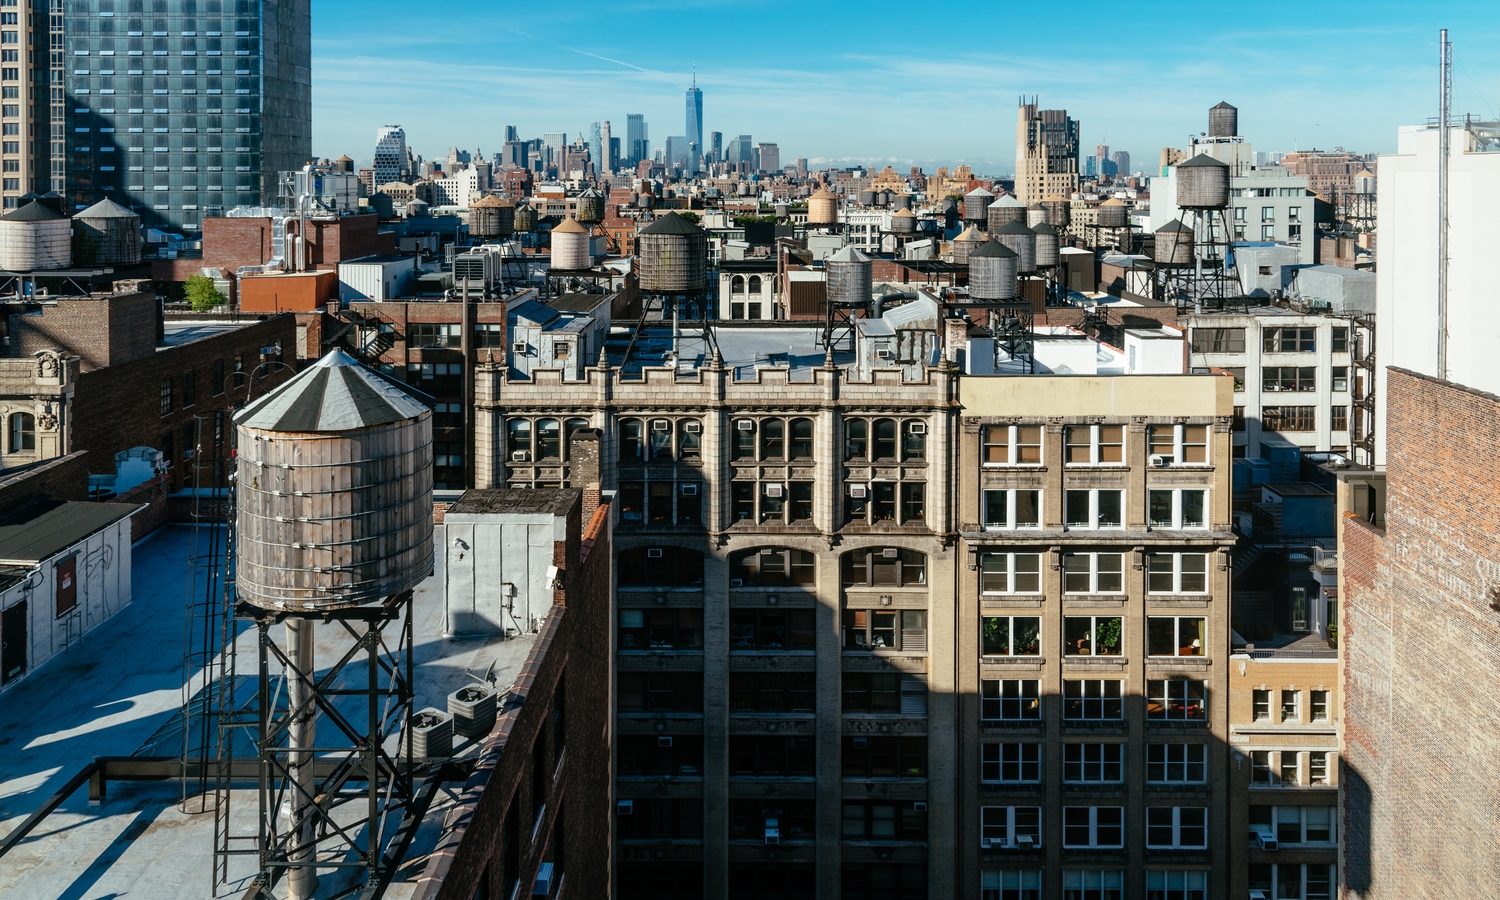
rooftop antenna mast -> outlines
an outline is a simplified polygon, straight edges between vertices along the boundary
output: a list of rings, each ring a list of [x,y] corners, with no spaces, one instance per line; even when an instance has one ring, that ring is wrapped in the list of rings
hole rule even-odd
[[[1447,380],[1447,337],[1448,277],[1449,260],[1448,241],[1448,182],[1450,143],[1450,124],[1452,92],[1452,45],[1448,38],[1448,29],[1440,29],[1440,97],[1439,142],[1437,175],[1438,179],[1437,292],[1437,378]]]

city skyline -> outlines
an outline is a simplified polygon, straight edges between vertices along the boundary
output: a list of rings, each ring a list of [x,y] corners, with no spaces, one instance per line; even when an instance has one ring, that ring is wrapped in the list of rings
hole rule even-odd
[[[1469,3],[1438,12],[1394,8],[1353,22],[1322,9],[1297,9],[1295,23],[1270,17],[1260,27],[1208,20],[1131,26],[1128,39],[1105,29],[1097,40],[1061,46],[987,44],[985,52],[888,53],[878,6],[867,23],[842,23],[838,39],[822,39],[823,53],[808,53],[814,38],[759,49],[754,58],[728,66],[698,58],[697,84],[708,103],[703,129],[775,139],[790,158],[804,156],[815,166],[855,162],[934,166],[967,163],[997,175],[1014,167],[1014,97],[1039,93],[1043,107],[1068,109],[1083,125],[1082,145],[1106,143],[1131,153],[1139,168],[1163,146],[1181,146],[1202,128],[1202,110],[1224,99],[1241,109],[1242,131],[1262,150],[1344,147],[1361,152],[1391,152],[1396,126],[1434,115],[1436,32],[1450,19],[1463,21],[1456,33],[1455,110],[1494,119],[1500,98],[1500,70],[1478,50],[1500,32],[1500,15]],[[319,156],[362,155],[377,125],[402,121],[416,150],[431,159],[450,146],[497,146],[505,123],[533,135],[639,112],[658,124],[652,150],[680,128],[683,92],[693,84],[694,42],[712,42],[723,13],[679,17],[650,6],[640,9],[641,29],[558,28],[592,13],[523,14],[502,26],[440,31],[417,22],[396,36],[379,25],[398,13],[380,0],[351,18],[340,1],[314,10],[314,150]],[[1017,11],[1016,33],[1046,33],[1042,12]],[[403,82],[377,91],[393,57],[402,58]],[[1101,77],[1100,54],[1115,54],[1108,79]],[[641,32],[659,36],[652,44],[633,40]],[[487,82],[500,87],[488,95],[474,90]],[[1182,85],[1175,97],[1161,93],[1170,84]]]

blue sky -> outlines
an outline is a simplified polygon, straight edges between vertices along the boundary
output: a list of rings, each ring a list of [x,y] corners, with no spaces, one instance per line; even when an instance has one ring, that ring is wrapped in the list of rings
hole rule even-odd
[[[1206,129],[1206,109],[1223,99],[1240,108],[1240,130],[1262,151],[1341,147],[1360,152],[1393,151],[1397,126],[1437,115],[1437,29],[1448,27],[1456,48],[1455,109],[1493,119],[1500,111],[1500,58],[1483,50],[1500,38],[1500,3],[1073,3],[802,3],[684,0],[426,6],[391,0],[320,0],[313,4],[314,152],[369,159],[379,124],[402,124],[417,152],[440,159],[451,145],[496,152],[510,123],[526,138],[555,130],[573,135],[606,118],[623,138],[626,113],[645,113],[653,148],[684,129],[684,93],[696,61],[706,130],[779,143],[783,161],[916,163],[927,168],[966,162],[991,175],[1012,171],[1017,97],[1036,93],[1045,108],[1065,108],[1081,122],[1084,147],[1103,142],[1131,152],[1136,168],[1151,164],[1162,146],[1184,146],[1188,135]]]

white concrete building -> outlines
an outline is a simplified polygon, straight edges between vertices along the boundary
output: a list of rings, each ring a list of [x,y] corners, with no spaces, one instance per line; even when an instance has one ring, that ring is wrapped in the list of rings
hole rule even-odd
[[[1378,157],[1377,222],[1380,244],[1377,278],[1377,397],[1385,396],[1385,367],[1396,366],[1434,376],[1438,375],[1437,170],[1439,135],[1436,126],[1403,126],[1398,133],[1398,152]],[[1500,209],[1493,198],[1500,196],[1500,132],[1475,126],[1451,128],[1448,203],[1449,238],[1447,355],[1448,380],[1489,392],[1500,392],[1500,288],[1493,276],[1490,254],[1500,233]],[[1376,436],[1376,465],[1384,464],[1384,441],[1381,429]]]
[[[478,170],[471,167],[455,172],[447,177],[432,179],[433,199],[431,204],[435,207],[454,207],[467,210],[472,199],[476,199],[480,191]]]
[[[1240,175],[1231,175],[1229,220],[1234,242],[1284,243],[1298,248],[1302,265],[1310,265],[1315,261],[1316,239],[1314,220],[1314,198],[1307,189],[1307,178],[1290,174],[1287,170],[1278,167],[1266,169],[1244,169]],[[1153,181],[1151,211],[1149,226],[1152,232],[1183,215],[1176,202],[1177,194],[1176,166],[1168,168],[1164,176]]]

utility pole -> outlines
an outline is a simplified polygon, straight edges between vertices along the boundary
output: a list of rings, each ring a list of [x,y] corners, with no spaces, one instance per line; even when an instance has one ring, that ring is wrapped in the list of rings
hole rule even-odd
[[[1439,124],[1438,177],[1437,296],[1437,353],[1436,374],[1439,379],[1447,380],[1448,296],[1448,274],[1449,262],[1448,239],[1448,185],[1450,142],[1450,124],[1452,89],[1452,46],[1448,38],[1448,30],[1440,30],[1440,110]]]

